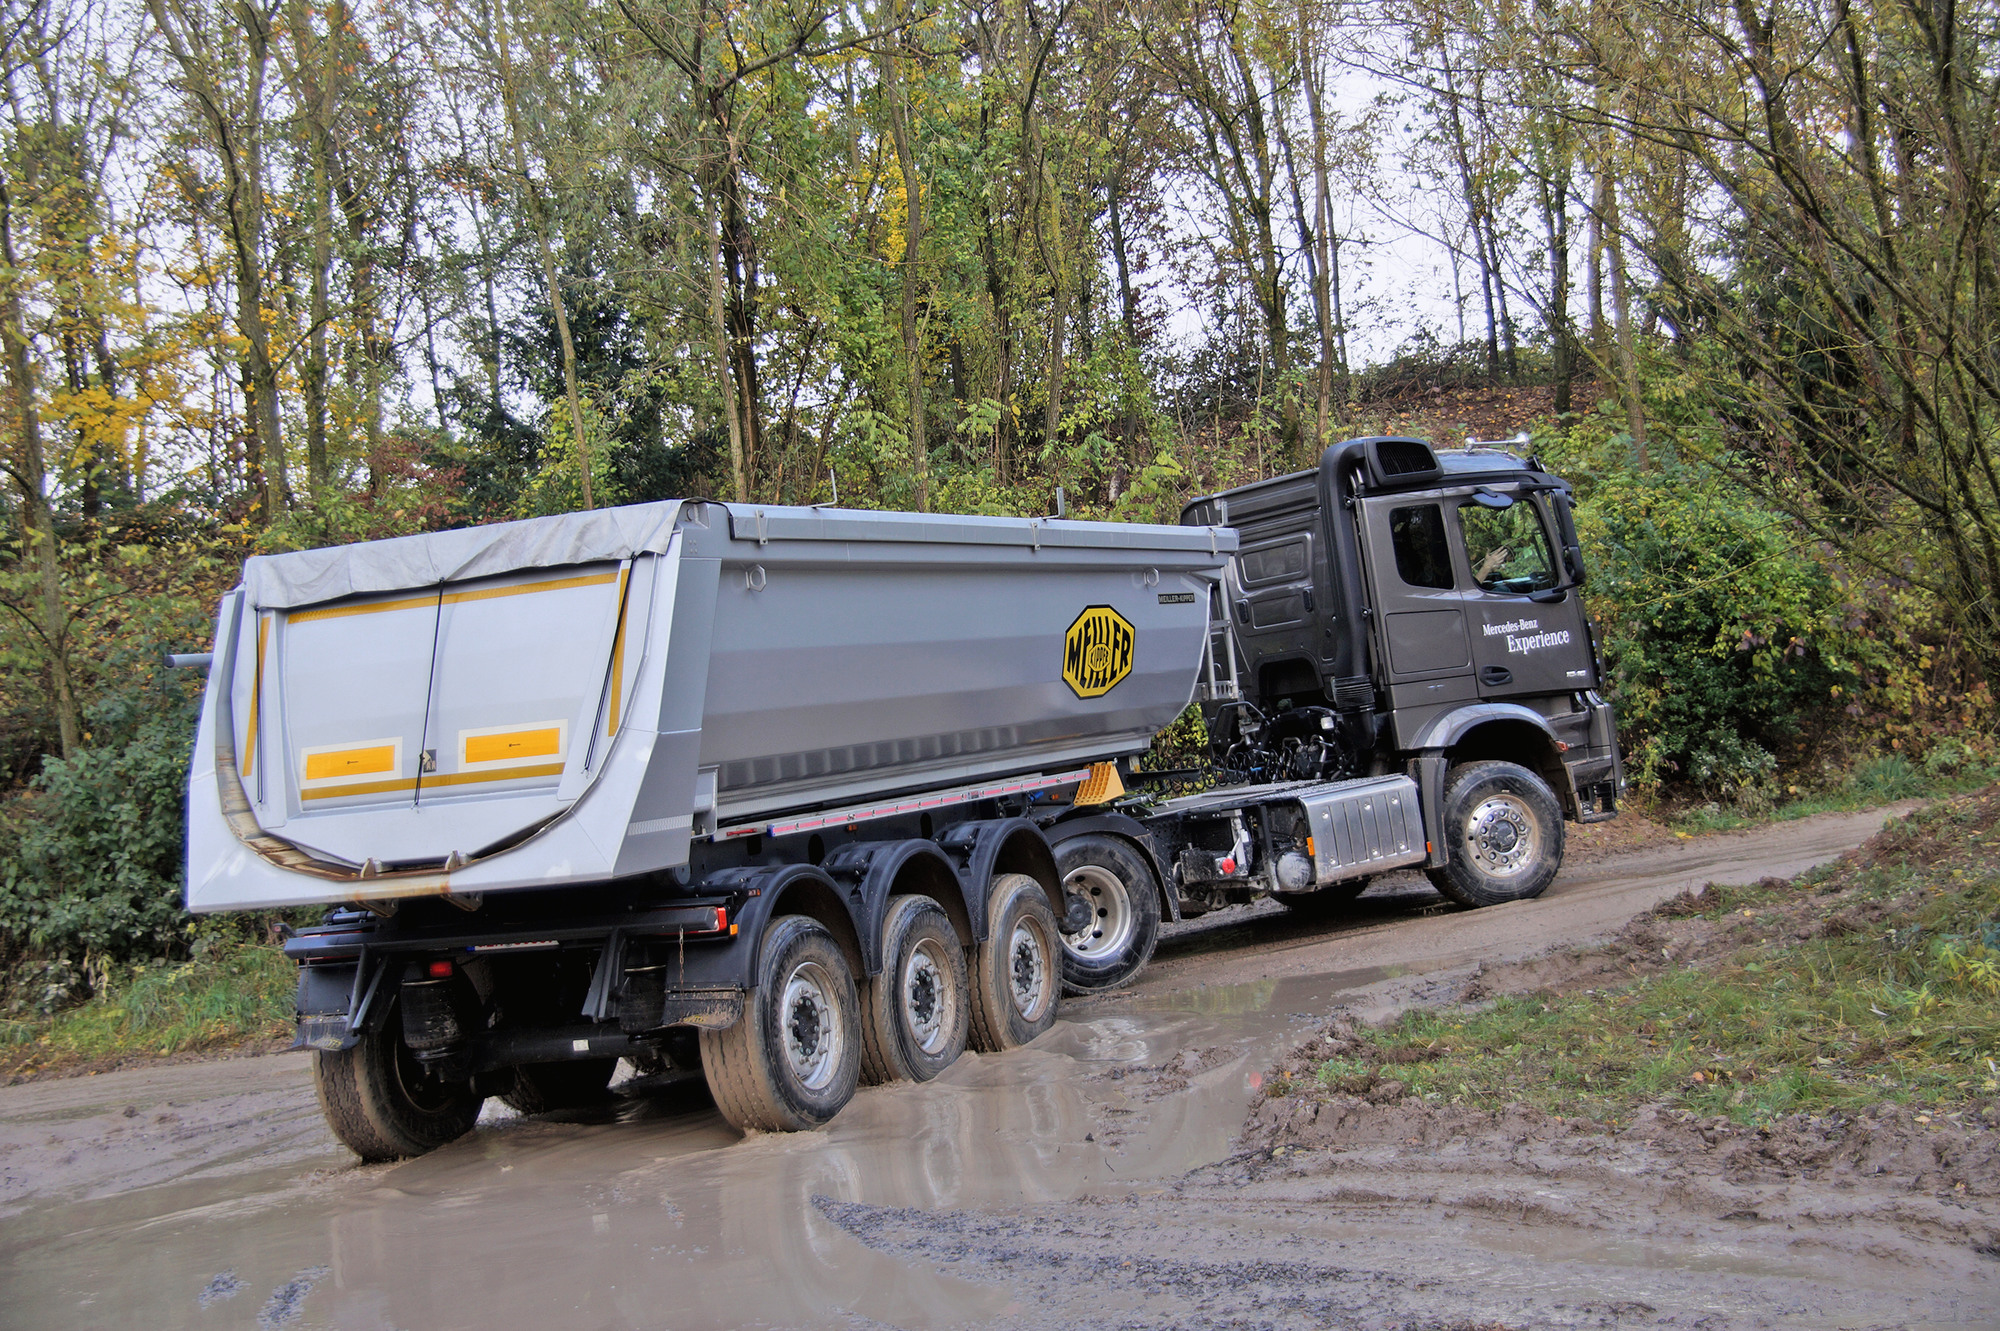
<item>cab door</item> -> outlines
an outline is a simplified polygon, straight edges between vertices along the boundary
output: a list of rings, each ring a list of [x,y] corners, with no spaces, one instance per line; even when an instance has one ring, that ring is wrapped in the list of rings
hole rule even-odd
[[[1568,693],[1598,685],[1581,596],[1560,562],[1545,497],[1534,493],[1504,493],[1482,486],[1454,501],[1468,624],[1479,696],[1492,699]]]
[[[1364,549],[1391,706],[1399,724],[1414,730],[1443,707],[1473,700],[1478,696],[1468,635],[1464,579],[1452,554],[1457,532],[1450,519],[1450,502],[1433,495],[1392,495],[1363,501]]]

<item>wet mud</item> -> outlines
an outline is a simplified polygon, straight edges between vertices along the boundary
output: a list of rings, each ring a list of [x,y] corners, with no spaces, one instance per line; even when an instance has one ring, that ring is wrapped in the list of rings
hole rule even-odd
[[[1789,874],[1859,843],[1882,823],[1878,812],[1639,852],[1573,868],[1542,901],[1482,912],[1444,912],[1421,879],[1379,882],[1344,923],[1307,926],[1269,907],[1179,924],[1134,990],[1078,1004],[1034,1047],[999,1057],[966,1056],[935,1083],[869,1089],[821,1132],[738,1138],[689,1080],[627,1081],[607,1110],[524,1119],[492,1106],[470,1136],[418,1161],[360,1168],[320,1125],[304,1056],[279,1055],[0,1088],[0,1326],[453,1328],[457,1327],[1619,1326],[1991,1326],[2000,1303],[2000,1259],[1978,1251],[1985,1198],[1914,1191],[1908,1180],[1830,1162],[1820,1183],[1676,1173],[1678,1154],[1632,1137],[1608,1153],[1531,1126],[1439,1122],[1390,1140],[1311,1139],[1312,1126],[1249,1119],[1263,1071],[1338,1005],[1365,1012],[1456,995],[1479,963],[1507,963],[1612,933],[1638,911],[1699,883]]]

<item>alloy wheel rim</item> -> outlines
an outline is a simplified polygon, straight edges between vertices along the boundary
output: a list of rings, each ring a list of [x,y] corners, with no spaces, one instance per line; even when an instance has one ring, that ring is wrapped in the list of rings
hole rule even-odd
[[[919,1048],[928,1056],[943,1052],[955,1020],[957,994],[947,978],[948,971],[936,940],[924,939],[911,953],[904,964],[902,990],[906,1023]]]
[[[782,1042],[787,1063],[796,1079],[809,1090],[823,1090],[833,1081],[845,1046],[845,1034],[832,999],[833,988],[830,975],[816,962],[806,962],[797,967],[786,980],[781,1008]]]
[[[1470,812],[1465,823],[1465,848],[1471,859],[1490,877],[1511,878],[1529,872],[1540,861],[1541,839],[1539,825],[1525,801],[1512,794],[1502,792],[1486,796]]]
[[[1067,897],[1080,897],[1091,905],[1092,919],[1080,931],[1063,933],[1063,945],[1072,955],[1088,960],[1123,955],[1137,927],[1137,914],[1125,883],[1116,873],[1097,865],[1083,865],[1071,871],[1063,882]]]
[[[1008,950],[1010,989],[1014,1005],[1020,1014],[1031,1021],[1039,1017],[1045,1000],[1048,983],[1048,966],[1043,940],[1025,921],[1016,924],[1010,938]]]

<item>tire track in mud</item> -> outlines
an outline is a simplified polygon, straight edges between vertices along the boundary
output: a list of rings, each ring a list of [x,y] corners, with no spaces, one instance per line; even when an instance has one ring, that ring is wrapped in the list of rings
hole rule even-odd
[[[1178,925],[1133,989],[1065,1006],[1065,1021],[1031,1048],[1002,1058],[967,1058],[934,1083],[872,1088],[821,1132],[736,1140],[696,1091],[626,1093],[605,1113],[485,1121],[470,1138],[405,1165],[353,1168],[318,1123],[305,1058],[288,1056],[166,1067],[0,1089],[0,1168],[16,1218],[0,1248],[1,1322],[89,1305],[110,1322],[214,1326],[198,1300],[227,1266],[230,1288],[280,1290],[325,1264],[334,1274],[273,1309],[311,1324],[462,1325],[596,1309],[576,1325],[632,1325],[672,1307],[675,1326],[1384,1327],[1461,1331],[1550,1326],[1991,1325],[2000,1261],[1977,1252],[1979,1213],[1880,1179],[1811,1195],[1689,1174],[1638,1140],[1606,1152],[1549,1132],[1438,1125],[1392,1140],[1306,1142],[1301,1125],[1245,1124],[1259,1073],[1337,1002],[1376,1012],[1454,996],[1479,962],[1504,963],[1607,936],[1644,908],[1702,881],[1790,873],[1861,842],[1882,823],[1880,810],[1636,852],[1572,867],[1541,901],[1474,912],[1442,911],[1420,877],[1378,882],[1345,926],[1303,925],[1270,906]],[[479,1252],[538,1253],[531,1288]],[[213,1309],[255,1318],[261,1300],[219,1300]]]

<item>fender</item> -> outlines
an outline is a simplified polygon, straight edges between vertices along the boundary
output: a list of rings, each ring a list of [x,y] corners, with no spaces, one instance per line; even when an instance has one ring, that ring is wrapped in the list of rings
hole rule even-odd
[[[881,927],[895,886],[912,869],[919,877],[927,873],[953,889],[931,891],[963,937],[969,932],[970,921],[978,915],[971,900],[972,891],[948,856],[929,840],[915,839],[897,842],[856,843],[837,849],[820,867],[833,878],[852,884],[845,895],[851,903],[857,887],[860,895],[857,918],[866,975],[881,971]]]
[[[1445,749],[1455,743],[1474,727],[1498,720],[1521,721],[1533,726],[1554,742],[1555,735],[1547,720],[1533,710],[1519,704],[1486,702],[1474,704],[1445,713],[1435,718],[1415,736],[1410,746],[1411,750]]]
[[[942,851],[956,861],[969,909],[973,934],[968,943],[984,942],[988,891],[994,874],[1004,866],[1007,870],[1027,873],[1043,885],[1053,911],[1061,918],[1062,900],[1061,878],[1043,829],[1030,820],[1019,817],[957,824],[945,830],[937,839]]]
[[[1171,880],[1164,868],[1153,833],[1137,820],[1123,813],[1079,812],[1060,818],[1046,830],[1051,847],[1059,846],[1065,841],[1089,833],[1107,833],[1133,843],[1151,868],[1162,905],[1162,919],[1175,922],[1181,919],[1177,894],[1168,890],[1167,885]]]
[[[727,941],[703,942],[662,950],[670,989],[753,989],[763,939],[778,902],[788,889],[803,882],[817,884],[846,907],[849,926],[859,938],[858,888],[844,889],[815,865],[795,864],[765,868],[723,871],[710,877],[709,885],[723,892],[744,891],[752,892],[734,918],[738,933]]]
[[[1449,766],[1446,750],[1479,726],[1498,721],[1525,723],[1543,735],[1553,749],[1558,742],[1547,719],[1520,704],[1490,702],[1473,704],[1444,713],[1434,719],[1416,736],[1408,773],[1417,783],[1429,850],[1426,867],[1437,868],[1445,863],[1449,853],[1442,836],[1442,790]],[[1554,791],[1559,801],[1564,798],[1564,790]],[[1568,794],[1572,805],[1575,798],[1573,785]],[[1565,777],[1569,776],[1567,766],[1562,766]]]

